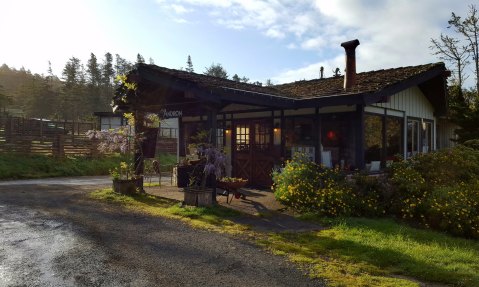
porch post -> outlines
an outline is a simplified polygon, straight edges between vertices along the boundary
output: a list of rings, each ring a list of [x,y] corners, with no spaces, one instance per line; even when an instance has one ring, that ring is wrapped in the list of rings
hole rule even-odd
[[[364,105],[357,105],[356,108],[356,121],[354,125],[355,126],[356,138],[356,163],[357,169],[364,169],[365,165],[364,158],[364,138],[365,140],[364,131]]]
[[[321,140],[322,142],[321,133],[321,120],[319,112],[319,107],[315,107],[315,117],[313,126],[313,130],[315,137],[314,142],[315,140],[315,162],[319,164],[321,164]]]
[[[138,135],[144,131],[143,127],[144,117],[144,113],[136,109],[134,113],[134,127],[135,131],[134,140],[134,174],[138,177],[144,174],[144,159],[142,149],[142,144],[139,139]],[[143,184],[143,178],[137,181],[137,187],[142,192],[144,191]]]
[[[210,131],[210,138],[209,140],[211,145],[216,148],[217,146],[217,111],[216,107],[212,107],[208,112],[207,124]],[[214,181],[213,179],[212,186],[213,189],[212,196],[213,203],[217,203],[216,198],[216,179],[215,175],[213,175]]]

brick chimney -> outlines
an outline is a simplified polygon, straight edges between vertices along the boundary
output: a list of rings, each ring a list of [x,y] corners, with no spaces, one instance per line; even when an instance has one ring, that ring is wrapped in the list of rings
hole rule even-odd
[[[356,70],[355,51],[356,47],[360,44],[359,40],[356,39],[354,40],[342,43],[341,46],[345,49],[346,57],[346,69],[344,79],[344,90],[348,91],[349,90],[355,85],[356,79]]]

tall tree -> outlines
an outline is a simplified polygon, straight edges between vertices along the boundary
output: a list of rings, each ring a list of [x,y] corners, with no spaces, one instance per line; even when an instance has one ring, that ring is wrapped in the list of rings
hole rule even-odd
[[[87,86],[86,88],[87,92],[87,102],[89,110],[94,110],[102,106],[103,103],[101,94],[102,72],[97,59],[93,52],[91,53],[90,58],[87,63],[87,67],[86,71],[87,79],[86,78]]]
[[[154,65],[155,63],[153,58],[151,57],[149,57],[149,64]]]
[[[115,74],[115,71],[113,67],[113,57],[111,53],[107,52],[104,56],[104,58],[101,66],[101,70],[102,82],[103,86],[111,86],[113,83],[114,78]]]
[[[219,64],[212,63],[210,67],[207,67],[204,73],[206,75],[221,78],[228,79],[228,75],[226,71],[222,66],[222,65],[218,63]]]
[[[86,102],[84,98],[84,85],[85,79],[83,66],[78,58],[73,57],[69,59],[64,68],[62,74],[64,82],[63,94],[61,104],[61,110],[64,119],[75,119],[81,116],[85,106]]]
[[[145,60],[143,56],[139,53],[138,52],[136,60],[136,64],[141,63],[145,63]]]
[[[463,20],[453,12],[452,13],[451,18],[448,22],[450,26],[458,33],[463,36],[463,40],[468,44],[468,51],[472,57],[476,76],[476,93],[479,93],[479,22],[477,9],[475,5],[469,5],[469,11],[467,17]]]
[[[133,66],[130,62],[123,58],[118,54],[116,54],[115,57],[115,68],[116,76],[120,75],[124,75],[128,73],[127,72],[131,70]]]
[[[12,103],[12,98],[6,95],[4,89],[2,85],[0,85],[0,115],[2,112],[5,113],[5,108],[6,110],[7,105]]]
[[[185,69],[185,71],[190,72],[188,73],[193,73],[194,71],[192,60],[190,55],[188,55],[187,60],[187,65]]]
[[[241,79],[240,78],[237,74],[234,74],[232,78],[232,80],[236,82],[240,82]]]
[[[112,99],[114,92],[113,86],[115,74],[115,71],[113,67],[113,57],[111,53],[107,52],[104,57],[101,67],[102,78],[101,91],[101,99],[102,99],[100,108],[98,107],[97,111],[107,111],[111,109],[109,105]]]
[[[431,39],[432,45],[429,47],[434,51],[433,54],[438,56],[440,59],[450,63],[455,66],[455,69],[451,69],[453,72],[453,76],[458,86],[462,88],[464,80],[464,69],[468,63],[469,55],[467,46],[461,45],[461,41],[441,33],[440,38],[438,39]]]

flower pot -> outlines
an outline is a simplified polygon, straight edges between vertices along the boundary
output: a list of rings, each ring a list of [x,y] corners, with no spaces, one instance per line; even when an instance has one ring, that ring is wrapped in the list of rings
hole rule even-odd
[[[131,179],[113,179],[113,191],[121,194],[132,195],[140,192],[138,190],[144,178],[140,177],[139,178]]]
[[[195,206],[209,206],[213,205],[213,189],[211,188],[199,189],[201,188],[193,188],[189,187],[184,189],[184,202],[186,205]]]

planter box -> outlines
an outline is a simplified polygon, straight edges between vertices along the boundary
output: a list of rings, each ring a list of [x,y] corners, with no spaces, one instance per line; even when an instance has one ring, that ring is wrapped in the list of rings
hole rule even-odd
[[[190,188],[185,188],[184,193],[184,202],[186,205],[197,206],[209,206],[213,205],[213,189],[211,188],[202,189]]]
[[[137,189],[142,185],[143,179],[141,176],[140,178],[130,179],[113,179],[113,191],[121,194],[132,195],[138,193]]]

